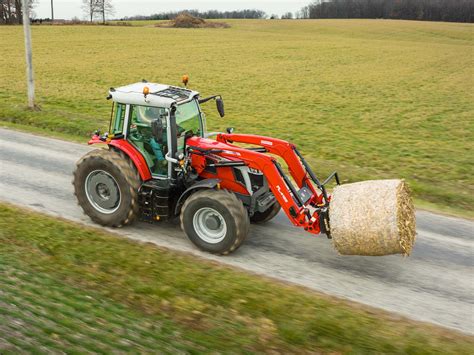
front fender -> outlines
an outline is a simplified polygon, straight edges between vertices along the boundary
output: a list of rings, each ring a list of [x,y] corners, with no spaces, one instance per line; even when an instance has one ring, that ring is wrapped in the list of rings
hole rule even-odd
[[[184,204],[184,202],[191,194],[197,190],[202,189],[212,189],[216,187],[219,183],[222,180],[218,179],[205,179],[197,182],[184,191],[179,198],[175,208],[175,215],[179,215],[183,204]]]
[[[143,155],[129,142],[123,139],[108,139],[104,141],[98,135],[94,135],[88,143],[89,145],[96,144],[107,144],[110,148],[111,146],[123,152],[127,156],[131,159],[137,170],[143,182],[151,179],[152,177],[150,170]]]

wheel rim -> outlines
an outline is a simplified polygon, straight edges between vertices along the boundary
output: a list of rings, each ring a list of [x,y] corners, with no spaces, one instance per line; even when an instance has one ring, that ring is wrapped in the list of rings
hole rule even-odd
[[[194,229],[200,238],[204,241],[211,244],[215,244],[221,242],[225,237],[227,232],[227,228],[226,223],[223,217],[219,212],[212,208],[206,207],[200,209],[194,214],[193,219],[193,225]]]
[[[114,177],[105,171],[101,170],[94,170],[86,177],[85,186],[85,190],[87,198],[90,204],[98,211],[105,214],[110,214],[115,212],[120,207],[121,197],[120,189]]]

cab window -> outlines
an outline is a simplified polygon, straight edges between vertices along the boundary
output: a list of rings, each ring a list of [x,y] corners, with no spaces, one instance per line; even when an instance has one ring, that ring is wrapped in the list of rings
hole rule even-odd
[[[144,157],[153,175],[167,176],[167,163],[165,156],[168,150],[167,145],[167,119],[168,112],[165,108],[134,105],[130,105],[130,113],[128,139],[141,153]],[[159,138],[153,136],[151,125],[153,120],[161,120],[162,126],[161,134]]]
[[[184,139],[186,135],[190,136],[192,135],[201,136],[202,129],[199,108],[195,99],[190,102],[177,106],[176,115],[176,119],[178,139],[177,146],[178,151],[182,151],[184,148]]]
[[[151,126],[151,122],[156,119],[162,119],[163,124],[166,124],[166,117],[167,113],[165,108],[131,105],[131,117],[130,115],[132,125],[136,125],[144,128],[148,127],[149,129]]]
[[[113,127],[113,132],[111,132],[115,135],[122,134],[123,132],[123,128],[126,109],[126,105],[118,103],[115,108],[114,122]]]

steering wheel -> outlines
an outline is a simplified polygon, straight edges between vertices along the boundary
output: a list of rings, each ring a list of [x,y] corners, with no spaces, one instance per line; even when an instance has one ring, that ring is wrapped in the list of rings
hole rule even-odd
[[[143,135],[139,132],[138,128],[134,127],[136,128],[131,128],[129,132],[129,137],[131,140],[138,141],[143,141],[144,139]]]

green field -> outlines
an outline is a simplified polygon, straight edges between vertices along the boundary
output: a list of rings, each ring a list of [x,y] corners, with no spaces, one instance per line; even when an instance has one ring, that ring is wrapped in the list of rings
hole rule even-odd
[[[233,125],[238,132],[273,136],[293,141],[301,148],[319,175],[324,176],[337,169],[344,181],[378,178],[407,178],[419,201],[473,216],[474,207],[473,158],[474,126],[473,83],[474,51],[473,24],[463,24],[376,20],[316,20],[290,21],[249,20],[228,22],[233,26],[227,29],[173,29],[145,26],[37,26],[32,29],[38,100],[42,112],[25,111],[25,76],[22,28],[12,26],[0,28],[0,121],[27,126],[84,138],[97,127],[106,127],[111,105],[105,99],[107,88],[145,79],[178,85],[182,73],[190,74],[190,86],[206,95],[220,92],[225,98],[227,115],[224,120],[218,119],[214,107],[207,106],[209,129],[220,130]]]
[[[199,258],[129,241],[96,229],[88,228],[0,204],[0,353],[135,353],[251,353],[287,354],[292,353],[343,353],[366,354],[373,353],[418,354],[470,354],[474,345],[474,338],[441,328],[400,318],[380,311],[239,271]]]

